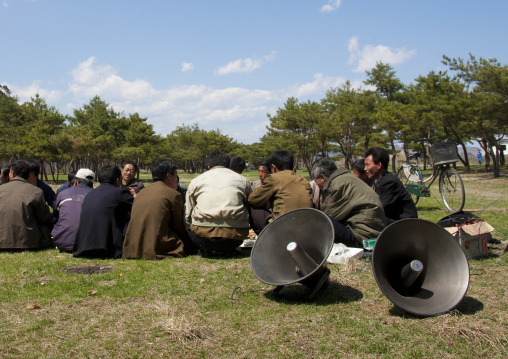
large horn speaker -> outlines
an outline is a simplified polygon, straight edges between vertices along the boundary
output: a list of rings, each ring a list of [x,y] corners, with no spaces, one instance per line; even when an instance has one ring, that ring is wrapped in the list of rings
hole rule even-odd
[[[433,316],[449,311],[461,302],[467,291],[469,283],[469,268],[467,259],[461,248],[447,231],[435,224],[425,220],[417,219],[406,219],[394,223],[386,228],[378,238],[373,249],[372,262],[374,276],[379,287],[388,299],[396,306],[409,313],[420,316]]]
[[[264,228],[253,246],[251,256],[251,267],[256,277],[264,283],[276,286],[274,292],[280,291],[284,286],[299,282],[313,290],[310,296],[311,300],[320,289],[324,289],[328,285],[330,271],[326,266],[326,260],[333,248],[334,234],[333,226],[330,219],[325,214],[318,210],[310,208],[302,208],[293,210],[281,215]]]

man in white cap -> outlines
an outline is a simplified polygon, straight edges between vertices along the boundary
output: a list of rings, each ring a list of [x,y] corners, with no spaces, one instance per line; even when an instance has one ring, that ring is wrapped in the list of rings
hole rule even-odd
[[[92,191],[95,178],[95,174],[89,169],[81,168],[76,174],[69,188],[59,192],[53,206],[53,217],[54,227],[51,233],[53,237],[53,241],[59,250],[65,252],[72,252],[74,242],[79,225],[81,209],[85,196]]]

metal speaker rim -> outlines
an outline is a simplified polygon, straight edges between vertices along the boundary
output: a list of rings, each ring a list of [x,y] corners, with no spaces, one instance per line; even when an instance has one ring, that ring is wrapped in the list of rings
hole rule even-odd
[[[260,233],[252,248],[250,260],[253,273],[261,282],[271,285],[278,286],[283,286],[304,281],[305,279],[309,278],[324,266],[329,255],[333,249],[334,235],[333,225],[329,217],[321,211],[313,208],[300,208],[286,212],[275,219],[264,228]],[[295,268],[290,259],[290,255],[287,251],[287,245],[292,242],[296,242],[301,247],[308,252],[315,261],[317,265],[312,272],[302,277],[297,278],[291,275],[289,268]],[[275,238],[280,227],[287,227],[291,229],[292,233],[282,238]],[[285,273],[281,277],[287,277],[276,280],[265,273],[271,270]],[[327,234],[329,238],[321,238],[318,234],[320,230]],[[318,235],[312,239],[309,239],[304,236]],[[312,223],[313,219],[318,219],[320,223]],[[303,222],[304,226],[299,226]]]
[[[372,268],[377,285],[386,297],[396,306],[408,313],[424,317],[437,315],[450,311],[462,301],[468,290],[470,277],[469,264],[463,250],[451,234],[437,224],[421,219],[404,219],[387,226],[379,236],[373,248],[372,261]],[[413,259],[423,263],[423,274],[415,282],[413,288],[407,288],[400,285],[405,283],[396,276],[402,266]]]

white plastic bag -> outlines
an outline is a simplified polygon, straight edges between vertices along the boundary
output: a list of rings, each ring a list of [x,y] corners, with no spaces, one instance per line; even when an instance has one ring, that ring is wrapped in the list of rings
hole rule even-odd
[[[329,256],[326,261],[330,263],[346,264],[347,260],[351,258],[359,259],[363,257],[363,248],[354,248],[348,247],[342,243],[335,243]]]

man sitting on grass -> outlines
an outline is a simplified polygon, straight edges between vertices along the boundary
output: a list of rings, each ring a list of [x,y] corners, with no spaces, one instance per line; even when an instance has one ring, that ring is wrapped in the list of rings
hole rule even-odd
[[[191,238],[204,255],[213,251],[229,254],[234,253],[235,249],[240,246],[249,235],[249,218],[247,206],[247,199],[252,190],[249,181],[241,175],[229,169],[230,159],[228,155],[219,151],[211,152],[206,158],[204,163],[208,170],[192,180],[188,186],[186,204],[186,222],[190,224]]]
[[[52,226],[51,214],[48,207],[45,202],[43,191],[39,188],[30,184],[27,180],[31,173],[31,165],[27,161],[21,160],[17,160],[11,165],[10,172],[10,182],[0,186],[0,249],[32,249],[45,248],[51,246],[52,242],[50,234]]]
[[[312,190],[307,179],[293,172],[294,157],[289,151],[283,150],[277,150],[272,153],[269,160],[272,165],[272,173],[266,177],[262,184],[249,196],[249,204],[254,208],[263,208],[269,202],[272,209],[272,214],[269,220],[274,219],[283,214],[291,210],[299,208],[313,208],[312,195]],[[253,230],[258,230],[263,228],[256,228]]]
[[[131,216],[123,246],[122,258],[159,259],[169,257],[183,257],[192,251],[194,246],[187,233],[183,219],[183,199],[177,190],[178,184],[177,168],[169,159],[158,159],[152,167],[152,175],[154,183],[138,193],[133,204]]]
[[[55,224],[52,233],[54,243],[60,251],[71,253],[79,226],[79,220],[83,203],[85,198],[93,189],[93,183],[95,178],[95,174],[91,170],[83,168],[75,173],[71,182],[70,187],[58,193],[53,208],[53,221]]]
[[[120,258],[122,255],[122,248],[130,211],[133,203],[133,196],[124,188],[120,188],[121,178],[121,171],[117,166],[109,165],[101,168],[98,173],[98,178],[101,185],[86,195],[82,207],[79,222],[79,226],[73,248],[73,256],[77,257],[100,258]]]

